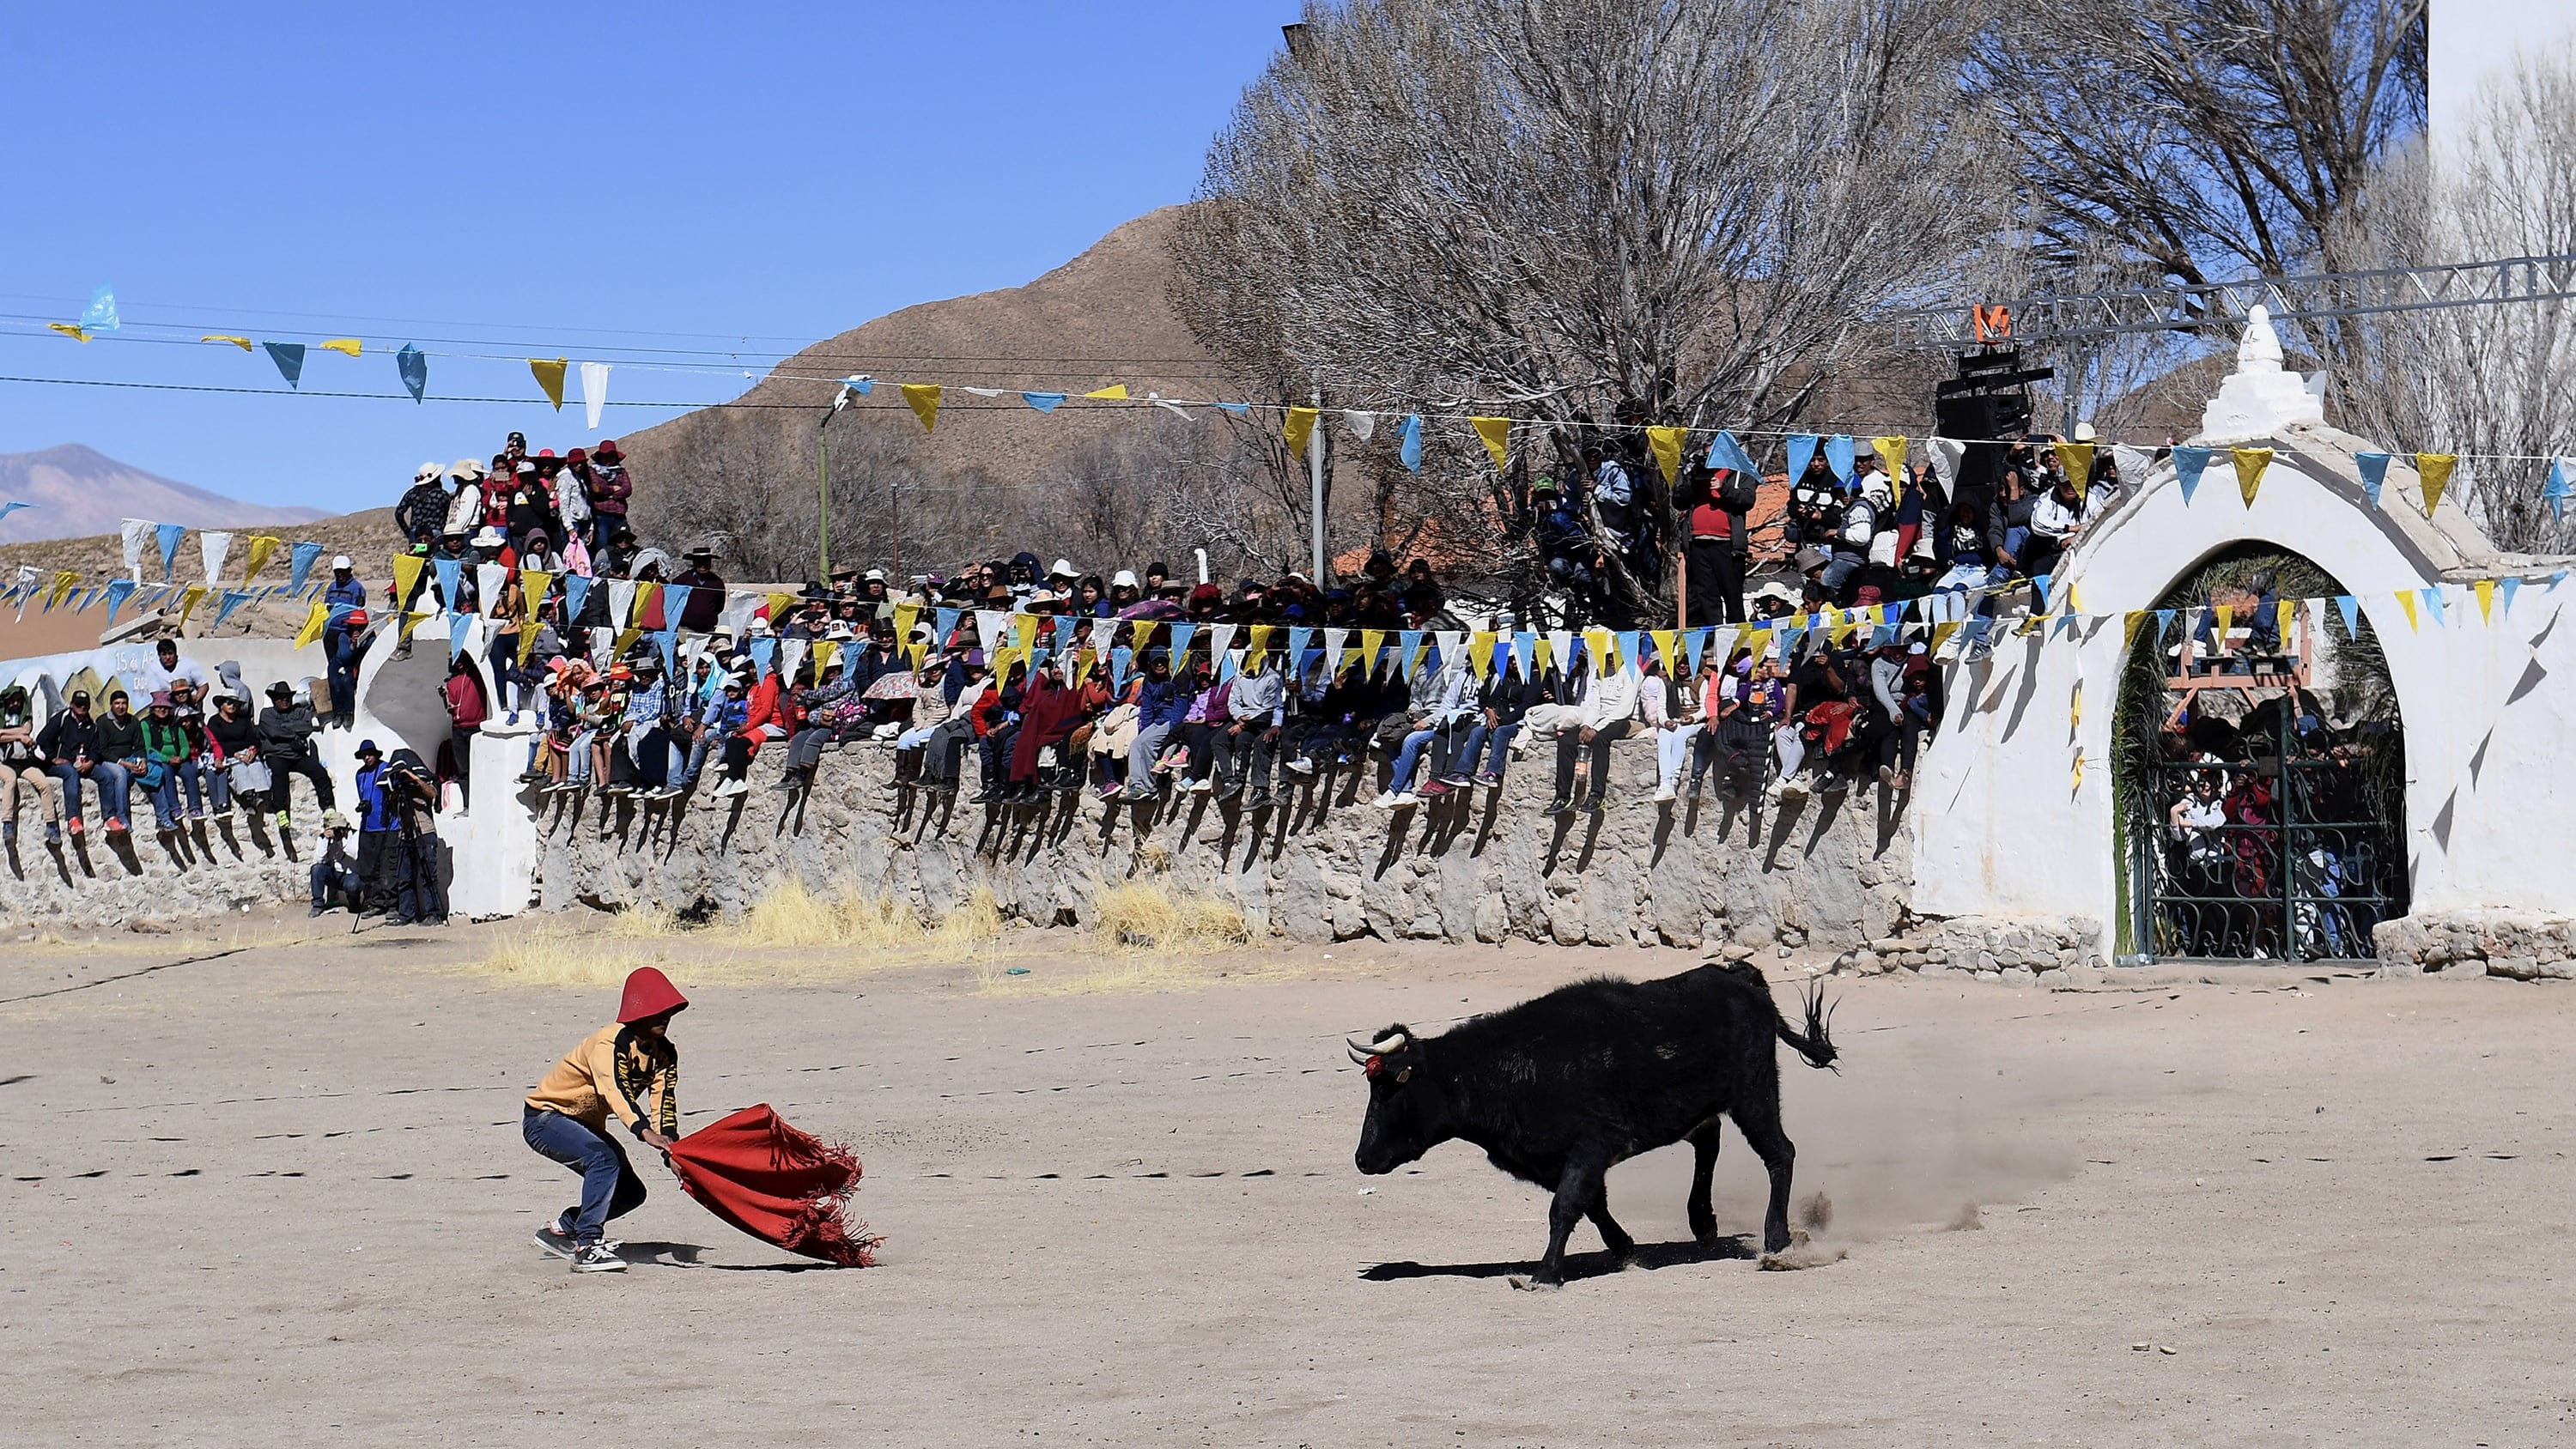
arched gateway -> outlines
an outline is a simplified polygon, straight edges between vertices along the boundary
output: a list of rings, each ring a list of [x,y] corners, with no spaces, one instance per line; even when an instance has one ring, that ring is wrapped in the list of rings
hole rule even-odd
[[[2551,583],[2570,560],[2497,553],[2449,498],[2427,518],[2417,477],[2401,453],[2374,503],[2356,456],[2382,446],[2324,426],[2315,393],[2282,367],[2268,324],[2257,318],[2195,444],[2217,449],[2204,483],[2187,499],[2171,462],[2159,463],[2092,526],[2052,578],[2051,601],[2083,618],[2080,628],[2006,633],[1988,656],[1951,667],[1945,726],[1916,774],[1913,910],[1966,925],[2040,922],[2095,959],[2208,956],[2275,959],[2422,953],[2424,940],[2567,935],[2576,904],[2576,634],[2557,617],[2576,589]],[[2228,448],[2270,449],[2255,497],[2241,499]],[[2228,648],[2192,636],[2218,628],[2216,604],[2228,609]],[[2175,812],[2206,780],[2219,799]],[[2294,602],[2288,640],[2277,639],[2280,600]]]

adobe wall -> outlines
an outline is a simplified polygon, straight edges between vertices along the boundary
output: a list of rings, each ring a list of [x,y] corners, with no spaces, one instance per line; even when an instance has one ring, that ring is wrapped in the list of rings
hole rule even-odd
[[[712,800],[703,788],[683,815],[583,796],[541,796],[541,904],[707,903],[737,913],[791,871],[819,890],[853,881],[939,914],[985,887],[1016,919],[1084,922],[1100,889],[1135,876],[1239,903],[1255,933],[1319,942],[1360,937],[1712,947],[1790,942],[1845,949],[1894,934],[1904,916],[1911,844],[1900,812],[1873,787],[1838,799],[1730,810],[1712,796],[1662,809],[1652,801],[1653,754],[1641,740],[1616,746],[1610,808],[1602,816],[1546,817],[1553,748],[1542,742],[1512,768],[1503,787],[1391,814],[1372,807],[1377,775],[1321,777],[1258,817],[1191,795],[1173,809],[1107,807],[1094,796],[1052,796],[1045,806],[1003,810],[901,803],[882,793],[893,755],[871,745],[827,755],[815,796],[791,813],[785,795],[762,787],[737,800]],[[777,764],[764,760],[751,773],[756,787],[775,780]]]
[[[282,900],[308,900],[308,868],[317,851],[319,814],[305,785],[298,780],[293,835],[281,840],[271,823],[238,810],[230,817],[197,823],[184,846],[157,838],[148,796],[135,790],[132,816],[138,826],[119,847],[98,826],[94,788],[84,790],[89,826],[84,835],[49,846],[44,839],[39,806],[22,800],[16,845],[0,854],[0,925],[114,928],[141,918],[166,923]]]

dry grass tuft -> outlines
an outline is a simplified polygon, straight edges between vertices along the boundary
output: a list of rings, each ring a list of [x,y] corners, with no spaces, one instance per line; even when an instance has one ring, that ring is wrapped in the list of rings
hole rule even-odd
[[[538,919],[517,927],[468,971],[535,986],[616,985],[636,965],[665,964],[693,982],[709,984],[780,984],[841,978],[894,966],[986,957],[1007,926],[993,897],[981,891],[936,922],[926,922],[907,903],[850,886],[819,895],[791,876],[765,894],[737,922],[690,929],[659,907],[618,912],[610,921]]]
[[[1090,924],[1068,944],[1074,959],[1014,970],[995,958],[977,963],[976,976],[979,992],[998,995],[1130,994],[1199,989],[1223,980],[1236,982],[1279,979],[1295,974],[1275,963],[1244,960],[1232,955],[1251,944],[1251,933],[1240,909],[1228,901],[1176,892],[1157,880],[1138,880],[1109,887],[1096,898]],[[1086,956],[1098,964],[1074,964]]]
[[[1175,892],[1154,881],[1130,881],[1104,890],[1095,901],[1095,916],[1091,931],[1098,947],[1114,950],[1140,950],[1158,953],[1204,953],[1248,945],[1251,936],[1241,910],[1230,902]]]

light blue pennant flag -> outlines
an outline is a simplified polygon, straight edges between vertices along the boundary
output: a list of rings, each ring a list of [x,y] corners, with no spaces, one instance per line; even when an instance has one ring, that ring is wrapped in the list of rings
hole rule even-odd
[[[253,597],[252,591],[240,589],[225,590],[211,627],[219,627],[243,604]]]
[[[2379,508],[2385,475],[2391,460],[2391,455],[2384,452],[2362,452],[2356,454],[2355,458],[2366,494],[2372,507]]]
[[[2428,587],[2420,590],[2420,596],[2436,627],[2446,627],[2446,611],[2441,590],[2437,587]]]
[[[426,355],[414,344],[407,342],[395,355],[399,380],[417,403],[423,401],[426,387],[427,367]]]
[[[1640,665],[1639,646],[1641,631],[1618,631],[1614,636],[1622,668],[1635,669]]]
[[[1701,669],[1706,650],[1713,636],[1713,629],[1706,627],[1687,631],[1685,646],[1690,672],[1695,679]]]
[[[1403,677],[1410,679],[1415,667],[1415,653],[1423,638],[1423,631],[1417,630],[1399,630],[1398,667]]]
[[[2042,574],[2033,577],[2030,581],[2032,593],[2032,608],[2035,613],[2046,613],[2052,575]]]
[[[115,621],[123,605],[138,586],[132,579],[117,579],[107,585],[105,593],[111,624]]]
[[[2503,609],[2509,616],[2514,598],[2523,582],[2518,576],[2507,576],[2499,580],[2499,589],[2501,594]]]
[[[301,592],[305,587],[314,563],[322,552],[324,546],[320,542],[300,541],[291,545],[290,593]]]
[[[1793,484],[1802,476],[1814,457],[1821,441],[1818,435],[1803,433],[1792,436],[1787,442],[1786,451],[1788,474]]]
[[[1852,481],[1856,456],[1855,439],[1850,435],[1835,435],[1825,441],[1824,448],[1829,466],[1837,478],[1847,485]]]
[[[1709,448],[1706,461],[1710,468],[1729,470],[1758,478],[1760,474],[1759,466],[1731,430],[1720,430]]]
[[[1873,647],[1886,647],[1897,643],[1903,626],[1901,620],[1892,619],[1878,625],[1873,634]]]
[[[95,287],[78,325],[85,332],[112,332],[120,329],[121,323],[115,298],[110,283],[102,282]]]
[[[771,670],[776,653],[777,641],[774,636],[762,636],[752,640],[751,651],[758,675],[766,676]]]
[[[5,521],[7,517],[20,510],[37,506],[24,501],[14,500],[0,502],[0,521]]]
[[[1023,391],[1020,395],[1030,407],[1043,413],[1052,413],[1067,400],[1068,394],[1060,392]]]
[[[675,584],[665,584],[661,593],[666,628],[677,628],[694,586]]]
[[[2156,623],[2156,629],[2153,644],[2160,649],[2176,616],[2176,609],[2158,609],[2153,612]]]
[[[1057,616],[1054,629],[1056,638],[1055,647],[1060,651],[1070,655],[1075,652],[1079,621],[1072,615]]]
[[[676,628],[667,627],[653,633],[652,637],[663,663],[664,676],[668,678],[675,677],[676,660],[675,653]]]
[[[1238,654],[1233,651],[1229,651],[1218,659],[1216,679],[1217,683],[1223,684],[1235,677],[1238,669]]]
[[[165,582],[172,578],[175,556],[179,544],[186,530],[184,525],[173,523],[159,523],[154,526],[164,569]]]
[[[1419,473],[1422,459],[1422,420],[1418,414],[1407,415],[1400,431],[1400,460],[1408,471]]]
[[[2337,596],[2334,602],[2343,619],[2347,639],[2358,639],[2359,612],[2357,596],[2347,594]]]
[[[1525,678],[1535,677],[1536,669],[1535,658],[1536,630],[1522,630],[1512,636],[1513,657],[1520,666]]]
[[[2544,490],[2544,498],[2550,505],[2554,519],[2563,520],[2568,499],[2572,490],[2566,457],[2553,458],[2547,483]],[[9,507],[26,505],[0,505],[0,518],[4,518]]]
[[[1245,416],[1249,409],[1249,404],[1244,402],[1217,402],[1213,405],[1235,416]]]
[[[1992,624],[1992,620],[1983,616],[1974,616],[1965,621],[1961,634],[1968,643],[1973,644],[1981,640]]]
[[[448,618],[448,637],[451,662],[461,653],[471,630],[474,614],[467,612],[450,610]]]
[[[1303,663],[1309,642],[1314,632],[1313,627],[1297,626],[1290,626],[1287,632],[1287,653],[1291,659],[1299,661],[1299,668],[1302,672]]]
[[[305,358],[306,347],[299,343],[264,342],[262,345],[290,387],[300,388],[300,376]]]
[[[1174,621],[1168,625],[1170,658],[1175,675],[1179,673],[1180,662],[1187,651],[1187,646],[1197,626],[1189,622]]]
[[[2178,446],[2171,451],[2184,501],[2188,505],[2201,481],[2202,475],[2212,455],[2212,450],[2204,447]]]
[[[565,618],[567,628],[572,627],[581,615],[588,594],[592,589],[594,581],[591,577],[578,574],[567,574],[561,581],[565,594]]]
[[[934,615],[938,636],[934,643],[935,648],[945,651],[962,615],[961,609],[953,607],[941,607],[934,610]]]
[[[1123,691],[1132,664],[1133,652],[1128,645],[1116,645],[1110,652],[1113,689]]]
[[[436,557],[431,562],[440,600],[443,606],[452,609],[459,603],[461,560],[452,558]]]

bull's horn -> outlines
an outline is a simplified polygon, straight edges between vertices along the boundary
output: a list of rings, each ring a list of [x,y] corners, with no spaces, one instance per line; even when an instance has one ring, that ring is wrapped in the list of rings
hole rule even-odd
[[[1355,1063],[1366,1065],[1370,1058],[1370,1054],[1356,1044],[1346,1041],[1346,1047]]]
[[[1399,1030],[1379,1041],[1372,1044],[1370,1050],[1378,1054],[1388,1054],[1401,1049],[1410,1042],[1409,1033]]]

